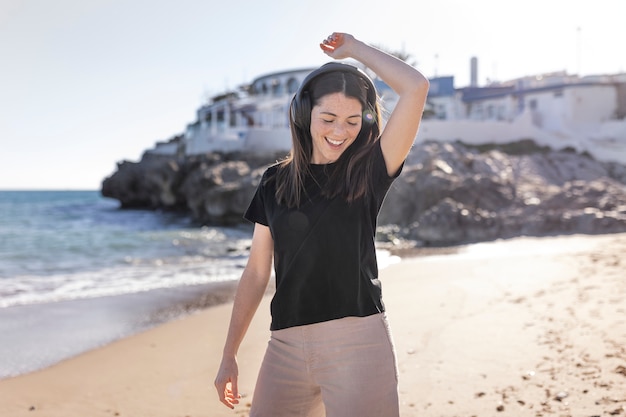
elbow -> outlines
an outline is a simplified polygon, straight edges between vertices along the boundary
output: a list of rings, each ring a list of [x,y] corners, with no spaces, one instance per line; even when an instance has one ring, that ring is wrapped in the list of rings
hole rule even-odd
[[[425,102],[428,94],[430,83],[426,78],[419,76],[421,77],[416,77],[415,82],[412,83],[399,95],[411,100],[415,100],[419,102]]]
[[[403,95],[412,96],[418,98],[425,98],[429,90],[430,84],[429,80],[416,70],[412,79],[411,82],[406,85],[404,90],[399,95]]]
[[[426,96],[429,90],[430,84],[429,80],[420,73],[419,72],[419,76],[417,78],[414,89],[420,94]]]

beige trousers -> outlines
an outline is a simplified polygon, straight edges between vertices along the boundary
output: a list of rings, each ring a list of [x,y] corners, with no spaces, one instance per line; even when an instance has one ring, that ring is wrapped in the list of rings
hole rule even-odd
[[[259,374],[252,403],[250,417],[399,417],[397,382],[398,378],[395,352],[386,316],[382,313],[366,317],[350,317],[314,324],[273,331]]]

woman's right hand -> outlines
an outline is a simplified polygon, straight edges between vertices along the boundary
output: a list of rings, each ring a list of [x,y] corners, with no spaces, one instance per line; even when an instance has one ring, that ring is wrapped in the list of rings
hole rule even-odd
[[[238,365],[235,357],[223,357],[215,381],[215,386],[217,390],[220,401],[228,407],[234,410],[234,406],[239,403],[241,396],[238,391],[238,385],[237,381],[238,375]]]
[[[342,59],[351,57],[350,53],[350,49],[356,40],[352,35],[338,32],[334,32],[320,43],[320,47],[324,53],[334,59]]]

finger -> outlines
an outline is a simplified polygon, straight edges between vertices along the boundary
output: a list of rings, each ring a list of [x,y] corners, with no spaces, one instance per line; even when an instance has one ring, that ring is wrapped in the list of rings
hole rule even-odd
[[[237,376],[233,376],[231,379],[231,388],[234,398],[237,399],[241,397],[239,397],[238,384],[238,378]]]
[[[219,393],[220,401],[228,407],[232,409],[234,409],[234,405],[232,399],[231,400],[232,394],[226,388]]]
[[[234,408],[234,406],[232,400],[230,399],[228,394],[224,392],[222,392],[219,396],[220,401],[228,407],[232,409]]]
[[[228,407],[232,409],[234,408],[234,407],[229,398],[226,397],[231,396],[230,395],[229,391],[226,386],[227,385],[226,383],[221,381],[222,380],[216,380],[215,382],[215,386],[217,390],[218,396],[220,401]]]
[[[320,48],[325,52],[330,52],[334,51],[334,48],[324,43],[320,43]]]
[[[225,399],[220,401],[228,407],[228,408],[233,409],[234,409],[234,405],[229,402],[229,401]]]

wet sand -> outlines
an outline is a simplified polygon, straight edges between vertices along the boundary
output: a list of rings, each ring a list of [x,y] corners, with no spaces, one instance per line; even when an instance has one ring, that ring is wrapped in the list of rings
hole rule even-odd
[[[60,361],[108,344],[116,340],[139,333],[171,320],[187,315],[203,308],[231,301],[236,287],[236,282],[217,282],[213,283],[153,290],[129,294],[8,307],[0,309],[0,334],[2,338],[0,345],[0,379],[35,371],[52,365]]]
[[[472,245],[456,253],[406,259],[381,271],[384,297],[398,355],[402,416],[442,417],[511,415],[516,416],[589,416],[626,415],[626,258],[626,234],[525,238]],[[240,386],[245,398],[235,412],[218,403],[213,383],[231,310],[229,303],[207,308],[36,372],[0,381],[0,415],[17,416],[247,416],[257,372],[269,334],[269,297],[265,297],[239,353]]]

